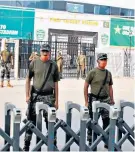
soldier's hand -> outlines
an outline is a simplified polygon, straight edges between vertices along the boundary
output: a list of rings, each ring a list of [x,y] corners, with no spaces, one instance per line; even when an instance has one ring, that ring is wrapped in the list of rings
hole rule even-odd
[[[26,102],[29,103],[30,101],[30,97],[28,97],[30,96],[26,97]]]
[[[56,111],[59,107],[58,102],[55,102],[55,105]]]
[[[110,103],[112,105],[116,104],[115,103],[114,100],[111,100]]]
[[[11,65],[11,69],[15,68],[13,67],[15,66]]]
[[[85,106],[88,107],[88,102],[85,102]]]

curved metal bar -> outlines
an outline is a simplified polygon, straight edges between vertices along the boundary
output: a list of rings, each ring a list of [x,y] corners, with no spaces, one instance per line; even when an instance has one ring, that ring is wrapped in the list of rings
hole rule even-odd
[[[68,107],[69,109],[70,110],[75,109],[79,111],[80,113],[81,109],[81,106],[79,104],[73,103],[69,103]]]
[[[48,108],[50,108],[48,105],[41,102],[37,102],[36,105],[36,114],[39,114],[40,111],[45,110],[47,112],[48,112]]]
[[[5,115],[7,115],[11,110],[12,112],[15,107],[16,109],[16,106],[11,103],[7,102],[5,104]]]
[[[132,102],[130,102],[122,100],[120,101],[121,103],[121,108],[130,107],[134,109],[135,108],[135,104]]]
[[[20,110],[16,108],[16,106],[8,102],[6,103],[5,104],[5,133],[7,133],[10,137],[10,133],[11,119],[11,110],[13,113],[13,151],[19,151],[20,136],[19,133],[20,129],[21,117],[21,112]],[[5,141],[5,145],[7,143],[6,139]]]
[[[80,138],[79,147],[79,151],[85,151],[85,147],[86,149],[85,145],[86,131],[86,123],[89,116],[89,112],[87,107],[83,106],[81,106],[78,104],[74,103],[70,101],[69,101],[67,102],[66,103],[66,107],[65,105],[66,109],[66,124],[69,125],[70,129],[71,128],[71,124],[72,114],[71,110],[74,109],[76,109],[80,114],[80,121],[81,119],[80,124]],[[70,137],[67,133],[66,135],[66,143],[68,143],[70,139]],[[69,148],[68,147],[67,151],[70,151],[70,145]]]
[[[110,105],[106,103],[97,103],[96,106],[96,108],[103,108],[109,111],[110,111]]]

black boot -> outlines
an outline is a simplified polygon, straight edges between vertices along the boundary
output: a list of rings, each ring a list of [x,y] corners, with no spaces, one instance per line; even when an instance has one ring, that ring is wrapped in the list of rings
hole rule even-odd
[[[25,151],[29,151],[31,139],[32,138],[32,134],[30,134],[26,133],[25,135],[24,142],[24,146],[23,150]]]
[[[90,147],[92,143],[92,132],[91,128],[88,127],[87,136],[87,140]]]
[[[57,142],[55,138],[54,141],[54,145],[57,149]]]

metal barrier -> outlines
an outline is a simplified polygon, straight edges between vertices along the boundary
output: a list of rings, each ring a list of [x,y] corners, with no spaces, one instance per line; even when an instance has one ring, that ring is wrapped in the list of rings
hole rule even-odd
[[[134,144],[134,125],[130,128],[129,126],[123,119],[124,108],[127,107],[129,107],[133,109],[135,108],[135,104],[132,102],[130,102],[122,100],[120,101],[119,114],[119,119],[117,121],[117,128],[118,126],[117,131],[117,144],[120,148],[121,147],[123,143],[124,143],[127,138],[133,146]],[[124,136],[121,135],[124,134]]]
[[[53,125],[55,125],[56,117],[56,109],[53,107],[49,107],[48,105],[41,103],[36,103],[36,127],[34,124],[30,123],[29,126],[28,126],[31,131],[37,136],[36,143],[37,143],[33,149],[30,151],[41,151],[41,148],[43,144],[46,144],[48,147],[48,151],[54,151],[54,150],[58,151],[57,147],[55,146],[54,145],[54,135],[55,129],[54,131],[55,126]],[[42,133],[42,111],[45,110],[48,114],[48,132],[46,136],[45,137]],[[25,119],[24,122],[25,123],[29,122],[29,121]],[[57,126],[59,124],[58,122]]]
[[[21,117],[21,111],[14,106],[13,104],[7,103],[5,105],[5,133],[0,127],[0,135],[4,138],[5,142],[5,145],[4,146],[0,151],[8,151],[10,150],[10,146],[14,147],[13,148],[13,151],[17,151],[22,150],[19,146],[19,139],[20,141],[19,134],[20,129]],[[10,133],[11,121],[11,112],[13,112],[13,138],[10,137]]]
[[[108,150],[110,151],[114,151],[115,145],[115,129],[116,121],[118,117],[118,109],[105,103],[100,103],[99,101],[95,101],[92,103],[93,117],[93,121],[89,122],[90,123],[90,127],[93,131],[93,137],[92,141],[93,141],[92,145],[89,147],[93,150],[96,150],[97,149],[97,145],[102,141],[107,145],[108,145]],[[103,108],[109,111],[110,123],[110,125],[106,128],[105,132],[98,124],[98,110],[99,108]]]
[[[66,103],[66,122],[69,126],[70,128],[71,126],[72,110],[73,109],[75,109],[79,111],[80,113],[80,121],[81,119],[80,125],[80,129],[76,134],[79,138],[79,150],[81,151],[85,151],[86,147],[85,149],[86,145],[86,123],[89,115],[88,113],[88,109],[85,107],[83,107],[78,104],[73,103],[70,101]],[[66,136],[66,143],[67,143],[64,148],[65,151],[70,151],[70,147],[72,143],[73,143],[75,139],[74,140],[74,136],[72,136],[72,139],[67,133]]]
[[[122,101],[120,105],[116,108],[115,106],[111,106],[105,103],[101,103],[98,101],[94,101],[92,105],[93,107],[93,120],[89,119],[88,118],[88,109],[85,107],[74,103],[70,101],[66,103],[66,121],[60,120],[56,117],[56,109],[45,104],[41,103],[37,103],[36,106],[36,126],[26,119],[22,121],[26,124],[21,128],[20,129],[21,117],[21,112],[14,105],[10,103],[6,103],[5,106],[5,133],[0,127],[0,135],[4,138],[5,142],[5,144],[1,151],[10,151],[10,146],[14,147],[13,148],[13,151],[23,151],[21,147],[19,146],[20,144],[20,136],[27,130],[25,129],[29,129],[36,135],[37,141],[36,139],[36,144],[32,150],[30,151],[41,151],[41,147],[45,144],[47,146],[47,150],[50,151],[70,151],[70,149],[71,145],[75,142],[79,147],[79,151],[96,151],[99,144],[102,140],[107,146],[108,144],[108,151],[122,151],[121,147],[125,140],[127,139],[132,143],[130,144],[134,145],[134,126],[130,128],[127,123],[123,120],[123,111],[124,107],[129,107],[134,108],[134,104],[129,102]],[[102,128],[98,123],[98,109],[101,109],[99,108],[104,108],[109,111],[110,123],[108,127],[104,130]],[[65,131],[66,135],[66,141],[64,146],[59,150],[54,144],[54,133],[58,130],[56,129],[61,128]],[[75,109],[80,112],[80,129],[76,132],[75,132],[71,129],[72,115],[72,110]],[[48,131],[46,135],[42,135],[42,112],[45,110],[48,114]],[[89,126],[92,129],[93,133],[92,144],[87,146],[86,141],[86,130]],[[13,111],[14,122],[13,129],[13,138],[10,137],[11,110],[12,111]],[[115,141],[116,129],[115,130],[116,125],[118,129],[117,140],[118,141]]]

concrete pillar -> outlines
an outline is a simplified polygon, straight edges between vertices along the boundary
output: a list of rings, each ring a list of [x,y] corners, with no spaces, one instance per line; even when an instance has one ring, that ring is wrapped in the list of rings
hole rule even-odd
[[[19,76],[19,40],[15,40],[15,55],[14,56],[15,60],[14,64],[15,62],[14,69],[14,78],[17,80]]]
[[[6,39],[4,37],[1,41],[1,50],[2,52],[5,48]]]

